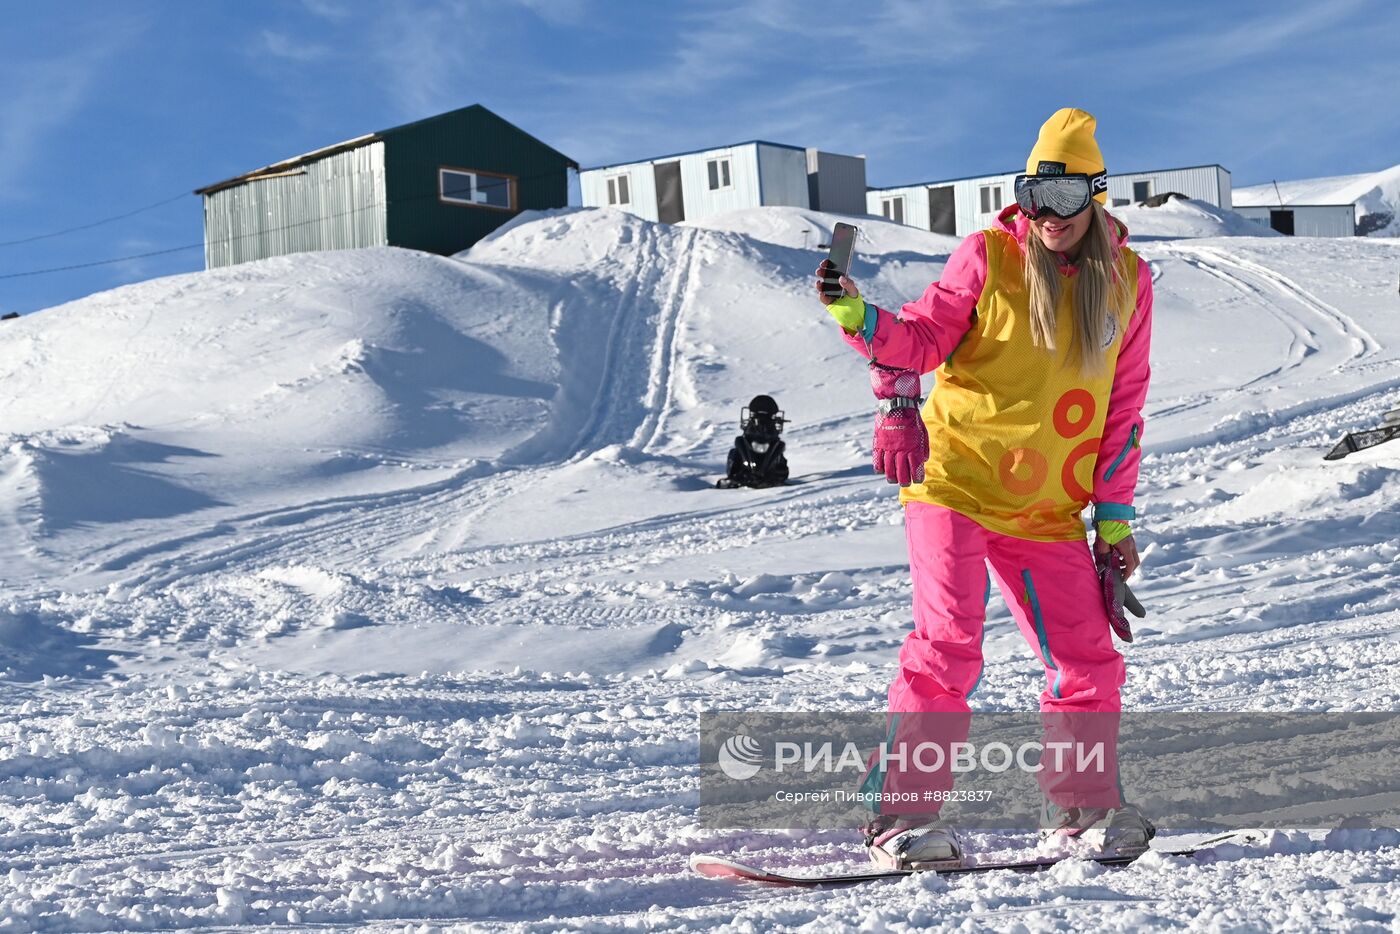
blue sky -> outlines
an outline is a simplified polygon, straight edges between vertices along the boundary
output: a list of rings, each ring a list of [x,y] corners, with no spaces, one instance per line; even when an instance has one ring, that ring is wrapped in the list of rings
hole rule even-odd
[[[869,184],[878,186],[1004,170],[1021,164],[1042,119],[1063,105],[1094,112],[1110,172],[1221,162],[1240,186],[1271,180],[1373,171],[1399,162],[1400,5],[1386,0],[1136,3],[997,0],[858,4],[759,0],[671,3],[588,0],[293,0],[233,3],[125,0],[93,3],[7,5],[0,49],[0,311],[28,312],[128,282],[202,268],[202,234],[199,186],[328,144],[473,103],[483,104],[587,166],[757,138],[866,155]],[[168,250],[173,252],[84,269],[24,276],[20,273]],[[14,244],[163,202],[161,206],[87,229]]]

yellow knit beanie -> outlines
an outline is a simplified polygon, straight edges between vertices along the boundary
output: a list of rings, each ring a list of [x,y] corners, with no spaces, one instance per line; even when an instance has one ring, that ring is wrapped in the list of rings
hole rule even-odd
[[[1087,112],[1073,108],[1061,108],[1040,127],[1038,139],[1027,160],[1026,175],[1082,174],[1092,176],[1105,171],[1104,161],[1095,137],[1096,119]],[[1093,196],[1102,204],[1106,202],[1106,185]]]

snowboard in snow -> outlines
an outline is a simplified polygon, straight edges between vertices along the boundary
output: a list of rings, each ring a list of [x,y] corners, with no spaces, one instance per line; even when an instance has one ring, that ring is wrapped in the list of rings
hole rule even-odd
[[[1385,424],[1379,428],[1349,433],[1323,458],[1327,460],[1341,459],[1349,454],[1375,446],[1400,437],[1400,423]]]
[[[929,870],[869,869],[808,875],[794,875],[767,870],[719,856],[698,854],[690,856],[690,865],[693,871],[708,878],[760,883],[777,886],[814,888],[818,887],[848,885],[880,880],[901,878],[921,872],[927,872],[945,876],[978,874],[999,871],[1034,872],[1045,870],[1068,860],[1085,859],[1109,867],[1129,865],[1144,853],[1128,855],[1087,856],[1080,854],[1066,854],[1027,860],[984,863]],[[1165,856],[1189,857],[1208,850],[1218,844],[1228,842],[1243,844],[1261,839],[1254,831],[1238,831],[1210,838],[1187,848],[1149,850]]]

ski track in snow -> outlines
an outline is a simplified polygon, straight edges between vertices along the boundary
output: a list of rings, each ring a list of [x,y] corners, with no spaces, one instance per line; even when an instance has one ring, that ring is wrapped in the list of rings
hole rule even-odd
[[[1196,420],[1204,414],[1255,415],[1247,419],[1234,418],[1241,436],[1257,430],[1264,419],[1280,422],[1336,405],[1335,397],[1314,398],[1299,406],[1267,406],[1267,400],[1281,388],[1323,382],[1322,377],[1331,376],[1365,362],[1380,350],[1380,343],[1349,316],[1313,295],[1287,277],[1250,260],[1232,256],[1219,248],[1171,243],[1155,246],[1170,255],[1178,256],[1204,272],[1223,281],[1283,323],[1296,336],[1284,365],[1240,384],[1234,391],[1203,393],[1151,412],[1154,418],[1169,418],[1189,411]],[[1210,432],[1186,436],[1173,442],[1176,448],[1191,448],[1211,440],[1226,440],[1229,428],[1217,428]],[[1399,377],[1381,387],[1369,386],[1368,391],[1400,387]],[[1267,300],[1270,291],[1285,300],[1277,304]]]
[[[400,478],[388,486],[256,497],[173,516],[46,534],[21,453],[0,460],[0,526],[24,530],[51,572],[41,586],[6,583],[0,616],[0,803],[0,930],[260,929],[437,930],[1049,930],[1178,927],[1212,930],[1393,930],[1400,896],[1400,833],[1378,831],[1288,832],[1195,861],[1147,858],[1123,870],[1070,862],[1038,875],[911,879],[843,890],[799,892],[727,885],[691,876],[686,856],[708,850],[776,866],[819,868],[861,859],[854,832],[709,831],[698,825],[697,713],[708,709],[879,710],[908,621],[910,593],[899,512],[889,487],[868,473],[868,393],[859,363],[837,341],[806,295],[816,253],[777,241],[813,223],[807,211],[760,231],[655,226],[606,212],[567,212],[521,223],[460,261],[428,266],[448,284],[463,266],[475,288],[517,299],[558,342],[577,339],[579,322],[607,322],[580,360],[560,345],[554,409],[589,413],[574,433],[509,437],[516,459],[403,452]],[[1152,242],[1143,248],[1161,292],[1153,367],[1179,395],[1150,399],[1139,502],[1144,572],[1134,588],[1151,612],[1128,647],[1127,706],[1162,711],[1396,710],[1400,701],[1400,462],[1387,446],[1330,465],[1319,458],[1345,428],[1373,424],[1396,400],[1400,319],[1391,294],[1400,245],[1216,239]],[[738,405],[770,389],[797,419],[788,435],[796,483],[766,491],[712,491]],[[991,601],[977,710],[1031,710],[1044,681],[997,596]],[[1197,299],[1276,343],[1210,367],[1169,337]],[[870,220],[872,295],[946,259],[945,241]],[[1030,835],[979,833],[971,841],[981,857],[1025,855]],[[295,276],[352,276],[334,261],[310,258]],[[155,314],[125,342],[147,340],[165,324]],[[352,291],[356,318],[372,316],[374,299]],[[84,420],[109,423],[102,392]],[[487,317],[478,339],[511,336]],[[279,303],[311,287],[290,277]],[[1188,368],[1213,388],[1191,390]]]

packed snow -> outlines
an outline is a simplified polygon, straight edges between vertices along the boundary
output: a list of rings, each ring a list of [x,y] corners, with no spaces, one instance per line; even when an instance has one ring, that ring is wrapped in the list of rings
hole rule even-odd
[[[1210,929],[1394,929],[1400,897],[1400,834],[1390,830],[1284,831],[1194,861],[1150,856],[1123,870],[1071,862],[1037,875],[933,876],[821,893],[744,887],[693,877],[685,858],[703,850],[794,869],[860,863],[855,832],[706,831],[696,821],[700,710],[879,710],[910,615],[901,514],[891,489],[868,468],[871,400],[864,370],[811,295],[811,278],[836,215],[772,207],[671,227],[600,209],[527,215],[455,259],[390,249],[300,255],[142,283],[0,324],[0,671],[0,931],[343,926],[362,930],[1067,929],[1186,926]],[[1134,589],[1151,612],[1128,654],[1127,706],[1142,710],[1396,710],[1400,692],[1400,444],[1323,462],[1332,443],[1400,404],[1400,240],[1234,237],[1229,217],[1175,202],[1124,213],[1153,269],[1158,303],[1137,532],[1146,562]],[[936,278],[955,241],[865,217],[853,274],[872,300],[895,308]],[[715,490],[743,403],[762,391],[784,408],[794,483],[767,490]],[[992,601],[979,710],[1032,710],[1043,679],[998,599]],[[972,838],[977,853],[1028,854],[1031,836],[991,832]]]

